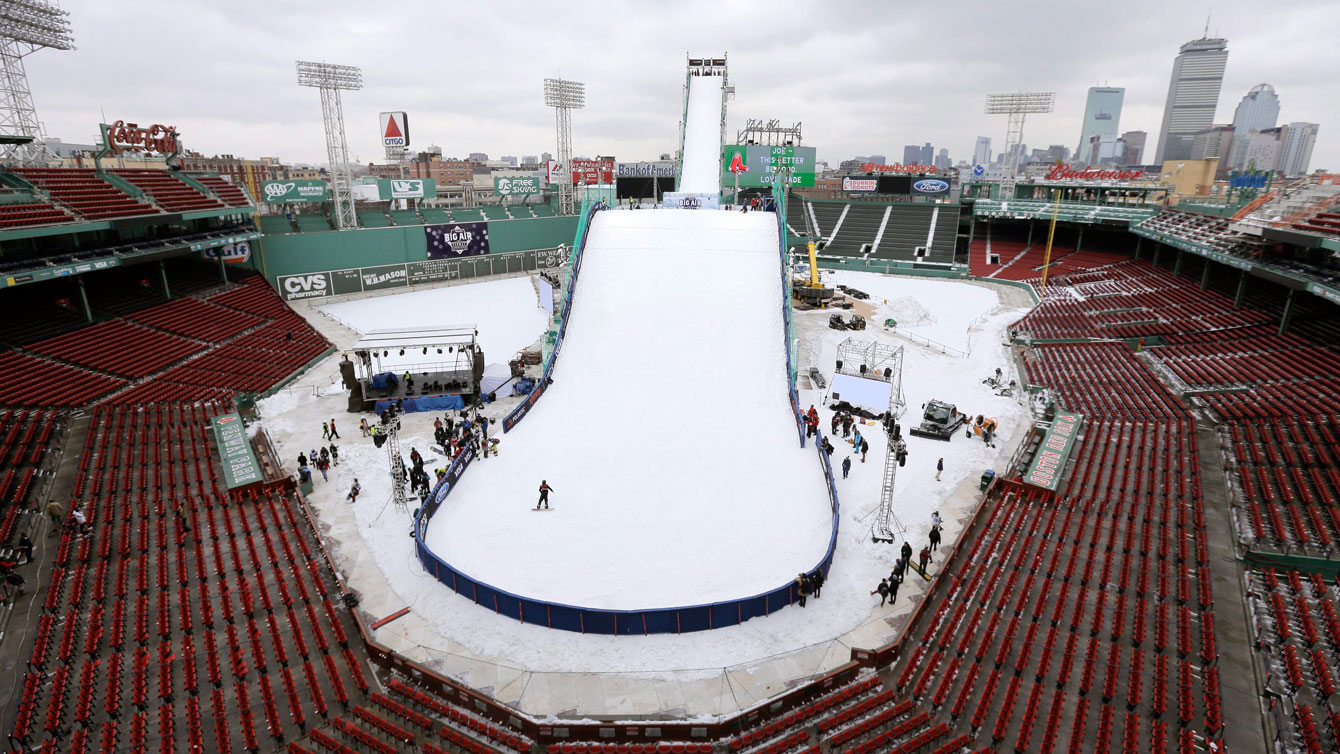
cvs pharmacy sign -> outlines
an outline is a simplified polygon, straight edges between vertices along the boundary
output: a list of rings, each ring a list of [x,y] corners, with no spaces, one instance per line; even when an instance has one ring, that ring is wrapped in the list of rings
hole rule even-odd
[[[324,272],[295,275],[281,276],[277,278],[277,286],[282,297],[287,301],[291,301],[312,298],[323,297],[331,294],[332,288],[329,274]]]

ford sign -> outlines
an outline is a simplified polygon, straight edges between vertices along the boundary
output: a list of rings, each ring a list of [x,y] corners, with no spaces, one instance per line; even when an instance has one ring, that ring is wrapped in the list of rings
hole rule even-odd
[[[947,181],[936,179],[923,179],[914,182],[912,186],[914,193],[923,194],[941,194],[948,193],[950,185]]]

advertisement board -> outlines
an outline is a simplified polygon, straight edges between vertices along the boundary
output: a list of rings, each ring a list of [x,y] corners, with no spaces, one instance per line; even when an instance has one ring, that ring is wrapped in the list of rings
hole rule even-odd
[[[737,177],[740,188],[772,186],[775,170],[791,167],[792,172],[789,185],[799,187],[814,187],[816,149],[812,147],[761,146],[757,145],[730,145],[723,147],[722,180],[724,186],[735,186]]]
[[[407,115],[404,111],[380,112],[380,131],[384,147],[408,147],[410,142]]]
[[[251,255],[251,245],[249,241],[240,241],[202,250],[203,259],[214,261],[222,258],[226,264],[239,264],[247,262]]]
[[[378,194],[380,200],[415,198],[431,198],[436,196],[436,188],[435,179],[378,179]]]
[[[878,180],[874,178],[859,178],[843,177],[841,187],[843,192],[875,192],[878,188]]]
[[[541,193],[540,179],[536,177],[502,177],[494,176],[493,181],[494,194],[500,196],[532,195]]]
[[[4,279],[6,287],[16,286],[21,284],[39,282],[55,278],[81,274],[120,266],[120,260],[114,257],[103,259],[83,262],[55,267],[47,267],[9,276]]]
[[[318,180],[289,180],[287,181],[266,181],[261,184],[261,193],[264,202],[273,203],[323,202],[328,200],[328,187],[326,182]]]
[[[719,209],[719,195],[706,193],[672,192],[666,192],[663,198],[663,207],[669,209]]]
[[[405,264],[396,264],[373,267],[360,268],[359,273],[361,287],[362,291],[372,291],[400,287],[406,287],[408,283],[408,273]]]
[[[945,196],[949,194],[951,185],[949,180],[941,178],[921,178],[912,180],[911,185],[911,192],[913,195],[936,196]]]
[[[483,255],[489,253],[488,228],[487,222],[469,222],[425,226],[427,245],[427,254],[429,259],[446,259],[467,256]]]
[[[238,413],[234,412],[214,417],[211,421],[219,456],[221,460],[224,473],[226,486],[230,489],[264,481],[258,462],[250,445],[242,418]]]
[[[1058,412],[1051,427],[1046,431],[1042,442],[1024,478],[1025,483],[1053,491],[1057,489],[1070,454],[1078,441],[1079,427],[1083,420],[1083,416],[1079,414]]]
[[[928,174],[932,175],[938,172],[934,166],[915,163],[905,164],[899,163],[891,164],[863,163],[859,169],[863,172],[895,174]]]
[[[617,178],[644,178],[655,177],[662,178],[667,177],[672,178],[676,176],[676,167],[673,162],[665,161],[650,162],[617,163]]]
[[[1265,189],[1271,182],[1271,171],[1231,171],[1229,179],[1230,188]]]
[[[613,184],[615,179],[615,162],[606,160],[590,160],[572,159],[570,166],[572,181],[573,185]]]
[[[472,278],[490,275],[561,267],[567,262],[570,251],[564,247],[549,249],[435,259],[424,261],[281,276],[275,280],[280,294],[286,301],[291,301],[397,288],[420,284]]]

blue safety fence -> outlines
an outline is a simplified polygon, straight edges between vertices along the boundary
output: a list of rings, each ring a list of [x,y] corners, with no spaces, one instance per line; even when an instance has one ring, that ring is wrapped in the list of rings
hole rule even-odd
[[[424,569],[441,583],[480,606],[524,623],[577,632],[619,635],[641,635],[657,633],[684,633],[737,625],[752,618],[766,616],[799,600],[794,579],[772,590],[742,598],[689,606],[632,610],[614,610],[583,607],[530,598],[503,590],[463,573],[431,550],[424,541],[429,522],[460,480],[476,455],[468,447],[454,460],[415,517],[413,533],[417,558]],[[784,349],[787,355],[789,394],[802,448],[806,442],[792,369],[789,283],[784,244],[784,219],[779,208],[779,244],[783,285]],[[830,538],[821,561],[806,573],[822,571],[827,579],[835,552],[839,527],[839,502],[829,457],[823,448],[823,434],[817,431],[815,447],[826,484],[831,513]],[[544,370],[544,377],[534,392],[541,393],[547,384],[562,341],[591,217],[601,208],[598,204],[584,211],[584,219],[574,253],[573,272],[565,300],[558,342]],[[521,421],[535,398],[534,393],[504,420],[505,431]]]

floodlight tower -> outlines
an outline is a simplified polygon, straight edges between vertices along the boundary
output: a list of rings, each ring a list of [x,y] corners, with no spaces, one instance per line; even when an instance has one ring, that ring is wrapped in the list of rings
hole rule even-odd
[[[559,174],[557,180],[560,202],[560,214],[575,214],[575,206],[570,163],[572,155],[571,138],[571,110],[584,108],[585,102],[584,83],[562,79],[546,78],[544,82],[545,105],[555,108],[557,139],[557,161],[559,165]]]
[[[352,193],[352,176],[349,161],[340,93],[341,90],[360,90],[362,86],[361,69],[351,66],[301,61],[296,61],[298,85],[320,89],[323,117],[334,202],[333,218],[337,230],[357,228]]]
[[[1026,114],[1035,113],[1050,113],[1053,109],[1055,92],[1041,92],[1027,93],[988,94],[986,101],[985,114],[1008,114],[1007,136],[1004,154],[1009,155],[1012,147],[1022,143],[1023,126]],[[1010,169],[1013,176],[1017,162],[1017,155]]]
[[[0,146],[3,150],[0,154],[4,161],[25,165],[41,165],[59,159],[43,141],[43,128],[37,116],[26,74],[23,58],[39,49],[48,48],[68,51],[75,49],[67,12],[55,5],[41,0],[0,0]]]

